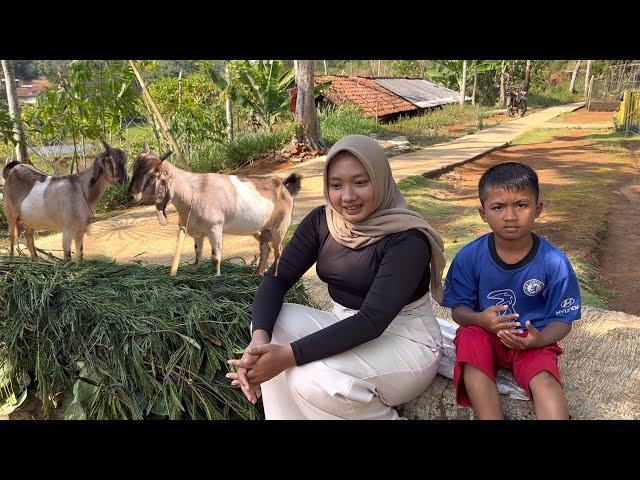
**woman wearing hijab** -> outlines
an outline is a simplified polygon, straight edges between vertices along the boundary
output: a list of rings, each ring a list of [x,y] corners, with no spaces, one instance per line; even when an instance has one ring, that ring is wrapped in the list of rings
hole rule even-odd
[[[441,237],[421,216],[409,209],[393,178],[387,158],[377,142],[367,136],[351,135],[340,140],[328,152],[323,172],[325,205],[314,209],[303,219],[281,256],[277,277],[265,275],[254,299],[252,310],[252,339],[241,359],[229,361],[238,371],[227,375],[254,404],[262,393],[266,419],[401,419],[393,407],[415,398],[426,389],[436,375],[442,353],[442,336],[431,307],[430,295],[442,302],[441,277],[445,262]],[[326,283],[335,307],[331,313],[295,304],[283,303],[284,295],[316,261],[318,277]]]

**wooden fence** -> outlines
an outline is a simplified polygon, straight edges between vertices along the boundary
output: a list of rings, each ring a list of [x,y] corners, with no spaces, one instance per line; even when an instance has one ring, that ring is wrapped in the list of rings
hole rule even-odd
[[[616,122],[619,129],[626,131],[640,132],[640,90],[636,91],[632,91],[626,90],[624,94],[623,100],[621,104],[619,112],[616,117]]]

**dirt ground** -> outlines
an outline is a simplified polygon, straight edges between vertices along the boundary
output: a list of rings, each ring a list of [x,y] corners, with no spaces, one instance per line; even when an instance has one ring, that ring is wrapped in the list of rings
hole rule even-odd
[[[607,112],[589,111],[585,108],[580,108],[579,110],[560,116],[550,121],[557,123],[566,123],[570,124],[587,123],[600,123],[611,122],[616,112]]]
[[[640,315],[640,249],[640,153],[629,144],[630,155],[635,171],[635,176],[627,181],[621,182],[619,187],[612,192],[616,195],[616,200],[611,204],[612,212],[609,217],[609,235],[606,240],[604,248],[605,254],[600,257],[600,269],[603,274],[611,283],[612,288],[619,292],[608,303],[609,309]]]
[[[588,238],[590,226],[585,218],[586,204],[579,198],[574,202],[555,200],[561,194],[560,189],[565,185],[572,185],[574,177],[597,177],[596,170],[610,161],[594,150],[594,142],[581,130],[573,130],[566,136],[560,136],[548,142],[509,147],[457,168],[452,172],[441,177],[448,185],[447,198],[454,200],[463,200],[463,205],[478,208],[477,185],[481,175],[490,166],[507,161],[515,161],[525,163],[535,169],[539,177],[541,198],[545,205],[542,215],[536,224],[536,231],[566,252],[584,258],[591,258],[590,262],[599,267],[603,286],[616,292],[606,303],[608,308],[640,316],[640,210],[640,158],[630,150],[622,165],[616,168],[621,177],[605,192],[606,204],[611,210],[607,218],[607,236],[603,239]],[[438,230],[438,220],[431,223]],[[582,192],[587,201],[590,193]],[[594,242],[600,245],[594,252]]]

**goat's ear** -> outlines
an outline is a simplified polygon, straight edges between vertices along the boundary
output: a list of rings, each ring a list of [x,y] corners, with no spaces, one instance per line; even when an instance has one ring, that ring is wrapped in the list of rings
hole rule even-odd
[[[145,140],[144,145],[144,153],[148,154],[150,153],[150,149],[149,145]]]
[[[165,152],[160,158],[161,161],[163,161],[167,159],[172,153],[172,151],[168,150],[170,151]]]
[[[92,172],[92,178],[91,178],[89,186],[93,186],[98,180],[103,171],[103,167],[104,159],[103,157],[98,157],[94,162]]]
[[[110,155],[112,147],[104,140],[102,140],[103,145],[108,155]]]

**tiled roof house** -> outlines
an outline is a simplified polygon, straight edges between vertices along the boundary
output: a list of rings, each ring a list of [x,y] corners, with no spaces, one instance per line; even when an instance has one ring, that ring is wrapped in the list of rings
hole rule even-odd
[[[351,76],[317,75],[315,80],[317,84],[330,82],[330,87],[325,90],[323,94],[324,100],[337,105],[352,104],[361,107],[366,117],[390,120],[402,115],[412,115],[431,108],[459,101],[459,93],[439,85],[420,79],[392,78],[375,78]]]
[[[16,95],[20,103],[35,103],[37,96],[46,88],[52,86],[50,82],[45,78],[41,77],[22,84],[16,88]]]

